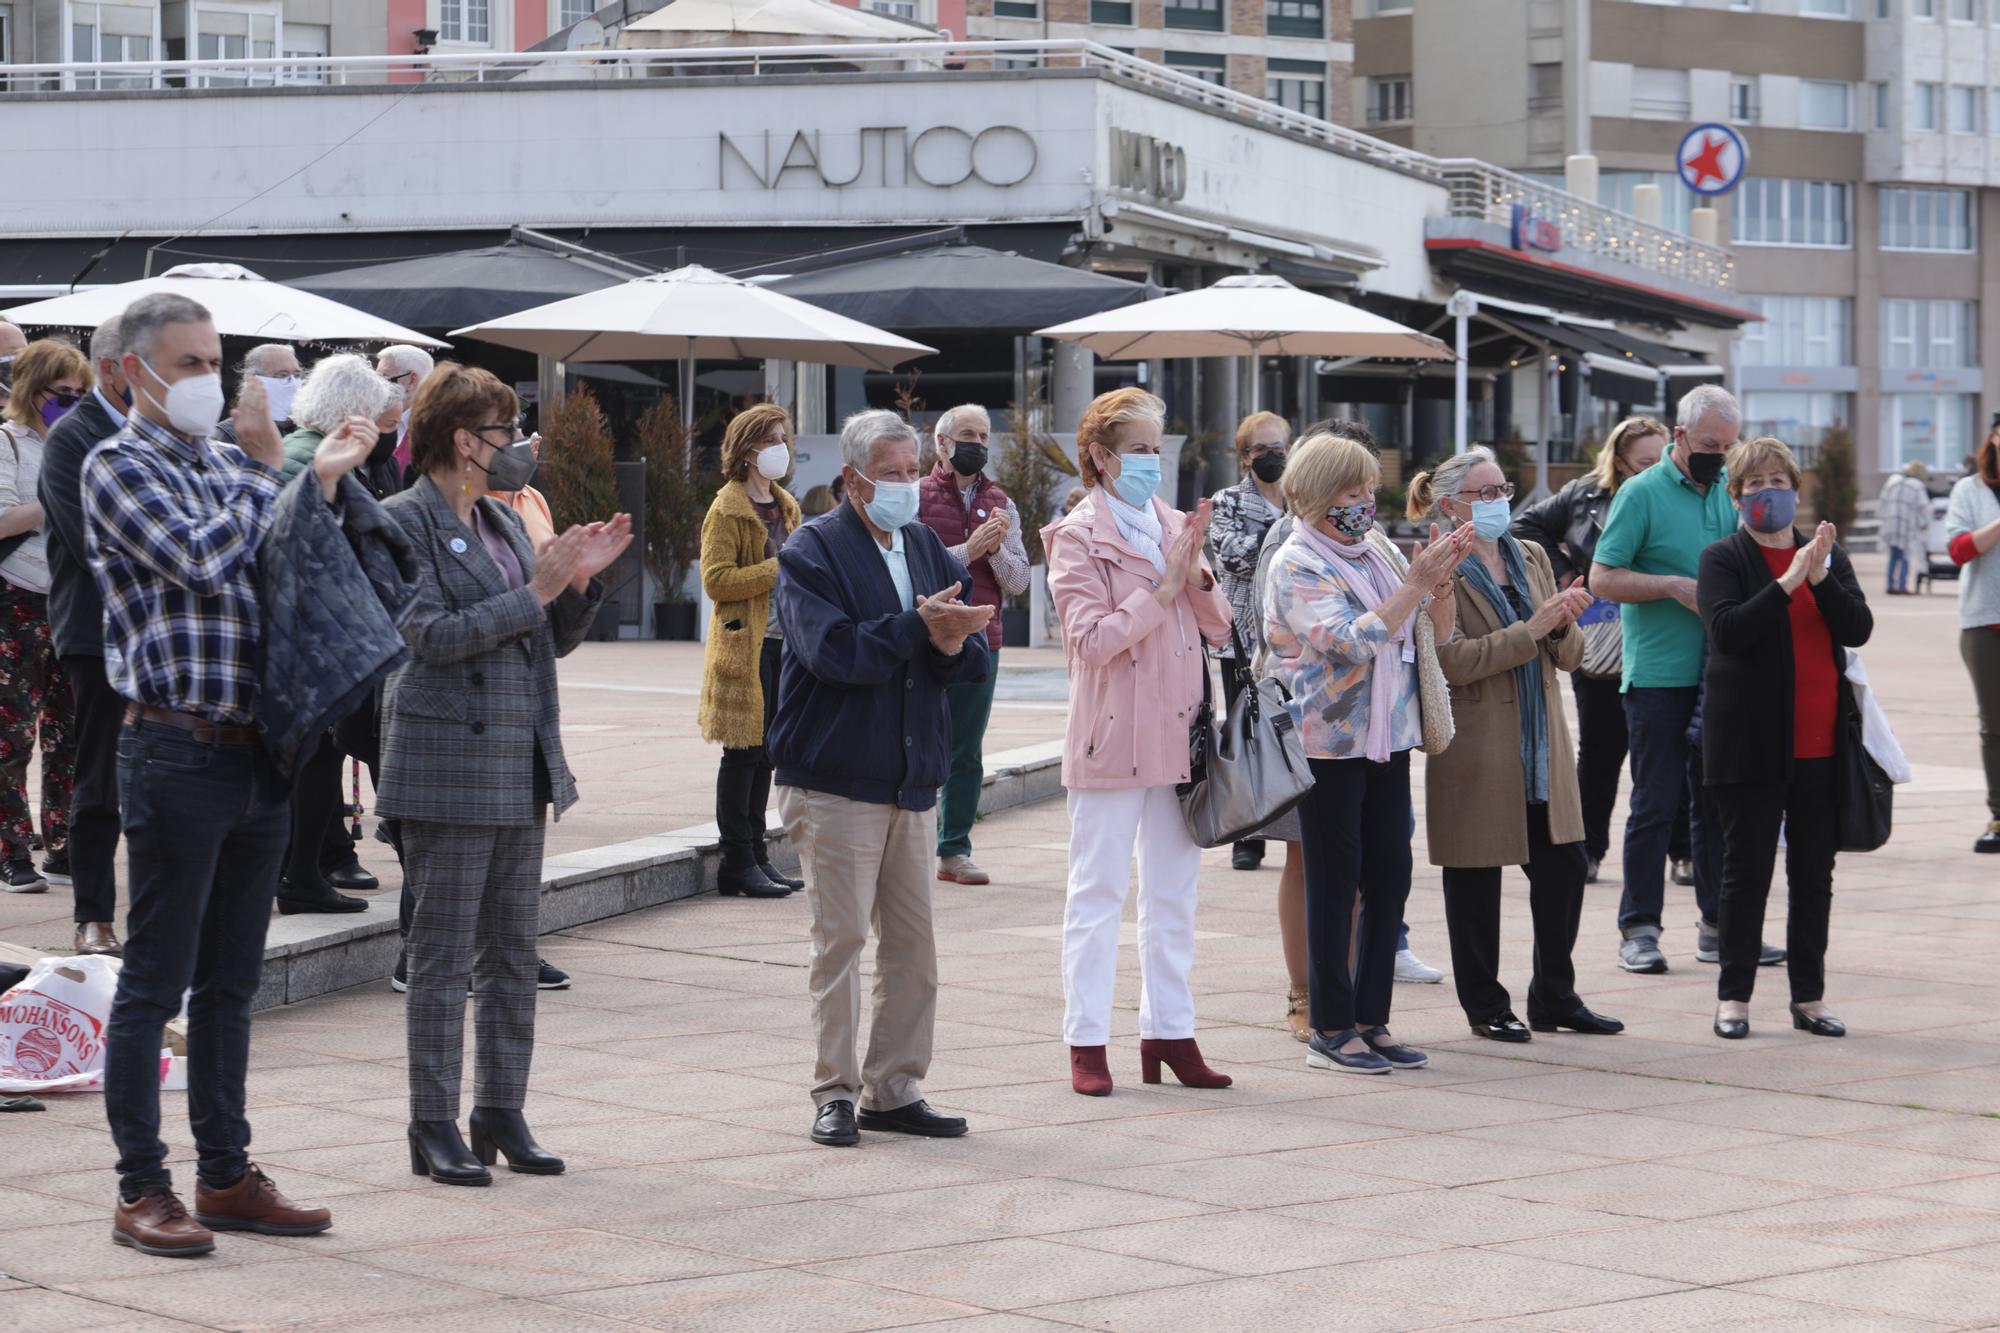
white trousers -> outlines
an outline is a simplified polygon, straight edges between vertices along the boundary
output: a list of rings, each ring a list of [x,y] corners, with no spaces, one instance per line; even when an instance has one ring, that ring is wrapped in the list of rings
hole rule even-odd
[[[1068,887],[1063,943],[1066,1042],[1074,1047],[1107,1045],[1116,978],[1121,918],[1136,845],[1139,873],[1137,931],[1141,965],[1140,1032],[1143,1039],[1176,1039],[1194,1036],[1195,1014],[1189,978],[1193,963],[1200,850],[1187,833],[1173,786],[1137,789],[1071,790],[1067,796],[1071,828]]]

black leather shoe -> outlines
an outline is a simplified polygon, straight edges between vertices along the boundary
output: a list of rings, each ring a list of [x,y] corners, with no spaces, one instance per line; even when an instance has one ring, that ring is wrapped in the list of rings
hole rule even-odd
[[[475,1106],[470,1115],[471,1149],[473,1154],[485,1167],[493,1165],[498,1155],[505,1155],[511,1171],[528,1174],[555,1175],[564,1173],[565,1161],[540,1147],[532,1137],[521,1111]]]
[[[280,884],[276,901],[279,912],[284,915],[320,913],[325,914],[341,914],[367,911],[369,900],[343,895],[323,880],[313,885],[300,885],[284,878]]]
[[[1508,1043],[1525,1043],[1533,1040],[1530,1031],[1512,1012],[1505,1012],[1489,1020],[1471,1023],[1470,1027],[1473,1034],[1481,1038]]]
[[[1548,1033],[1563,1030],[1589,1035],[1610,1035],[1621,1033],[1625,1026],[1622,1021],[1595,1013],[1580,1004],[1576,1009],[1565,1015],[1554,1017],[1530,1017],[1529,1026],[1534,1032]]]
[[[855,1123],[853,1103],[845,1100],[834,1100],[819,1108],[814,1119],[810,1136],[817,1143],[830,1146],[856,1146],[861,1138]]]
[[[790,891],[800,891],[806,886],[803,879],[786,874],[764,859],[759,859],[757,863],[758,868],[768,880],[783,886]]]
[[[902,1133],[928,1137],[956,1137],[966,1134],[968,1126],[965,1118],[940,1115],[930,1108],[922,1099],[902,1107],[889,1110],[861,1109],[858,1118],[859,1127],[870,1131]]]
[[[1844,1023],[1837,1018],[1830,1016],[1815,1017],[1803,1013],[1796,1003],[1790,1006],[1794,1028],[1824,1037],[1845,1037],[1846,1031]]]
[[[1991,822],[1984,833],[1976,840],[1973,849],[1976,853],[1987,854],[2000,854],[2000,818]]]
[[[426,1121],[414,1120],[409,1123],[408,1134],[412,1173],[446,1184],[468,1186],[486,1186],[491,1184],[491,1174],[477,1159],[464,1142],[455,1120]]]
[[[1264,852],[1260,845],[1249,842],[1238,842],[1233,845],[1231,862],[1233,870],[1246,871],[1254,871],[1261,867]]]
[[[769,899],[786,896],[792,891],[789,887],[772,881],[754,861],[740,867],[723,866],[718,871],[717,886],[719,895]]]
[[[359,892],[376,891],[380,886],[379,878],[360,865],[357,858],[351,852],[344,862],[334,866],[322,868],[322,878],[335,889]]]
[[[1727,1019],[1718,1015],[1713,1024],[1713,1032],[1719,1037],[1731,1040],[1743,1039],[1749,1035],[1749,1025],[1746,1019]]]

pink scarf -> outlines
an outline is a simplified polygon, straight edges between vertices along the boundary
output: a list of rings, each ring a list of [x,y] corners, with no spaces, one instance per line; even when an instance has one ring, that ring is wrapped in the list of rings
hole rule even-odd
[[[1317,525],[1300,520],[1295,527],[1310,546],[1336,565],[1367,611],[1375,611],[1403,582],[1402,572],[1380,551],[1371,535],[1351,545],[1340,543],[1318,530]],[[1399,667],[1406,648],[1414,643],[1414,616],[1392,631],[1388,639],[1377,648],[1371,673],[1367,757],[1374,762],[1388,762]]]

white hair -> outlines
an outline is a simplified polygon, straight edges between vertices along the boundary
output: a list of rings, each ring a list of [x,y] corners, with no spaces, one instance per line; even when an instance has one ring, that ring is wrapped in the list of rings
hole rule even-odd
[[[254,375],[262,375],[266,373],[266,358],[273,353],[289,353],[296,359],[295,349],[287,343],[268,343],[252,347],[245,355],[239,369],[239,376],[245,378]]]
[[[399,375],[414,372],[418,375],[419,384],[430,375],[435,365],[435,358],[422,348],[406,344],[394,344],[386,347],[378,354],[378,364],[385,362]],[[414,387],[409,395],[414,398]]]
[[[935,436],[941,445],[949,441],[961,425],[974,421],[990,434],[992,429],[990,416],[986,408],[977,404],[969,403],[955,406],[945,411],[939,418],[935,427]]]
[[[915,447],[917,435],[913,427],[897,412],[886,409],[870,409],[853,414],[844,422],[840,438],[842,461],[865,476],[877,442],[888,439],[909,439]]]
[[[1737,401],[1726,389],[1711,383],[1703,383],[1695,386],[1679,400],[1676,423],[1680,429],[1692,429],[1704,418],[1711,415],[1720,416],[1732,423],[1741,424],[1741,411]]]
[[[1416,521],[1426,521],[1443,518],[1440,501],[1447,498],[1456,499],[1464,488],[1465,479],[1477,466],[1488,463],[1498,466],[1498,459],[1492,450],[1482,445],[1472,445],[1464,452],[1446,457],[1428,472],[1430,502],[1422,515],[1416,517]]]
[[[350,416],[361,416],[374,423],[398,397],[400,390],[377,373],[363,357],[355,354],[336,354],[316,363],[300,388],[293,404],[292,418],[297,425],[330,433]]]

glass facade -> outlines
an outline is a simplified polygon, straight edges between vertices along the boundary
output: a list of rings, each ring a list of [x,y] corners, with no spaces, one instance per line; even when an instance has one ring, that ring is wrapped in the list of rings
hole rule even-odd
[[[1733,359],[1738,366],[1834,367],[1852,364],[1850,352],[1850,301],[1846,298],[1785,296],[1745,296],[1744,304],[1765,317],[1762,323],[1745,324],[1736,342]]]
[[[1847,182],[1759,177],[1745,179],[1735,193],[1732,238],[1743,244],[1847,248],[1850,244],[1850,186]]]

